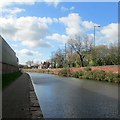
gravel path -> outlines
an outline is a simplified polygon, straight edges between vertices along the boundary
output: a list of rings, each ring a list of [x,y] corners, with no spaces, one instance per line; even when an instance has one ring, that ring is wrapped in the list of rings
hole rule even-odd
[[[25,73],[22,74],[24,75],[22,75],[15,81],[2,92],[2,116],[3,120],[5,118],[43,118],[43,116],[39,105],[38,102],[37,98],[35,94],[33,86],[30,79],[29,75]]]

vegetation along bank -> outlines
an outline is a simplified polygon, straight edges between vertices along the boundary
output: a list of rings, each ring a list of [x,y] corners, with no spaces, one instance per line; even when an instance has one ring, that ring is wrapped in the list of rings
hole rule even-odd
[[[24,71],[31,72],[45,73],[54,74],[66,77],[73,77],[83,79],[95,80],[99,81],[103,81],[115,83],[120,83],[120,75],[118,71],[119,67],[117,66],[104,66],[100,67],[88,67],[72,68],[66,68],[50,69],[24,69]]]

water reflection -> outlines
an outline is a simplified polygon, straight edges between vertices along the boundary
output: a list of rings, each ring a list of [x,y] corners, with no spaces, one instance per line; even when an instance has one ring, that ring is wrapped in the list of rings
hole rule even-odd
[[[118,87],[117,85],[113,85],[100,82],[85,80],[81,80],[73,78],[66,78],[60,77],[53,75],[43,74],[33,73],[29,73],[33,81],[37,96],[38,96],[39,102],[45,118],[96,118],[105,118],[103,117],[109,118],[107,117],[113,118],[117,117],[118,111],[118,99],[117,101],[118,95]]]

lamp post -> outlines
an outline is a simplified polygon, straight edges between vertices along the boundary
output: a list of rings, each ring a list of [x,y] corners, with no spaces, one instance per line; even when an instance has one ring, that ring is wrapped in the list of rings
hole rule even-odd
[[[66,69],[66,42],[65,45],[65,57],[64,66]]]
[[[95,62],[95,33],[96,35],[95,28],[98,27],[102,27],[99,25],[94,25],[94,64]]]
[[[96,32],[95,34],[95,28],[98,27],[102,27],[100,25],[96,26],[95,24],[94,29],[94,49],[95,47],[95,36]]]

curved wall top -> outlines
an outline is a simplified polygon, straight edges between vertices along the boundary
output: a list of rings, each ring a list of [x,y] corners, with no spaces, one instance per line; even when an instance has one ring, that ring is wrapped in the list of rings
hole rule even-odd
[[[13,49],[8,45],[8,43],[4,40],[4,38],[0,35],[0,48],[2,48],[2,61],[0,61],[1,62],[6,64],[9,64],[9,65],[17,66],[18,65],[18,58],[16,57],[16,54]],[[1,43],[3,43],[1,44]],[[1,49],[0,50],[1,50]]]

